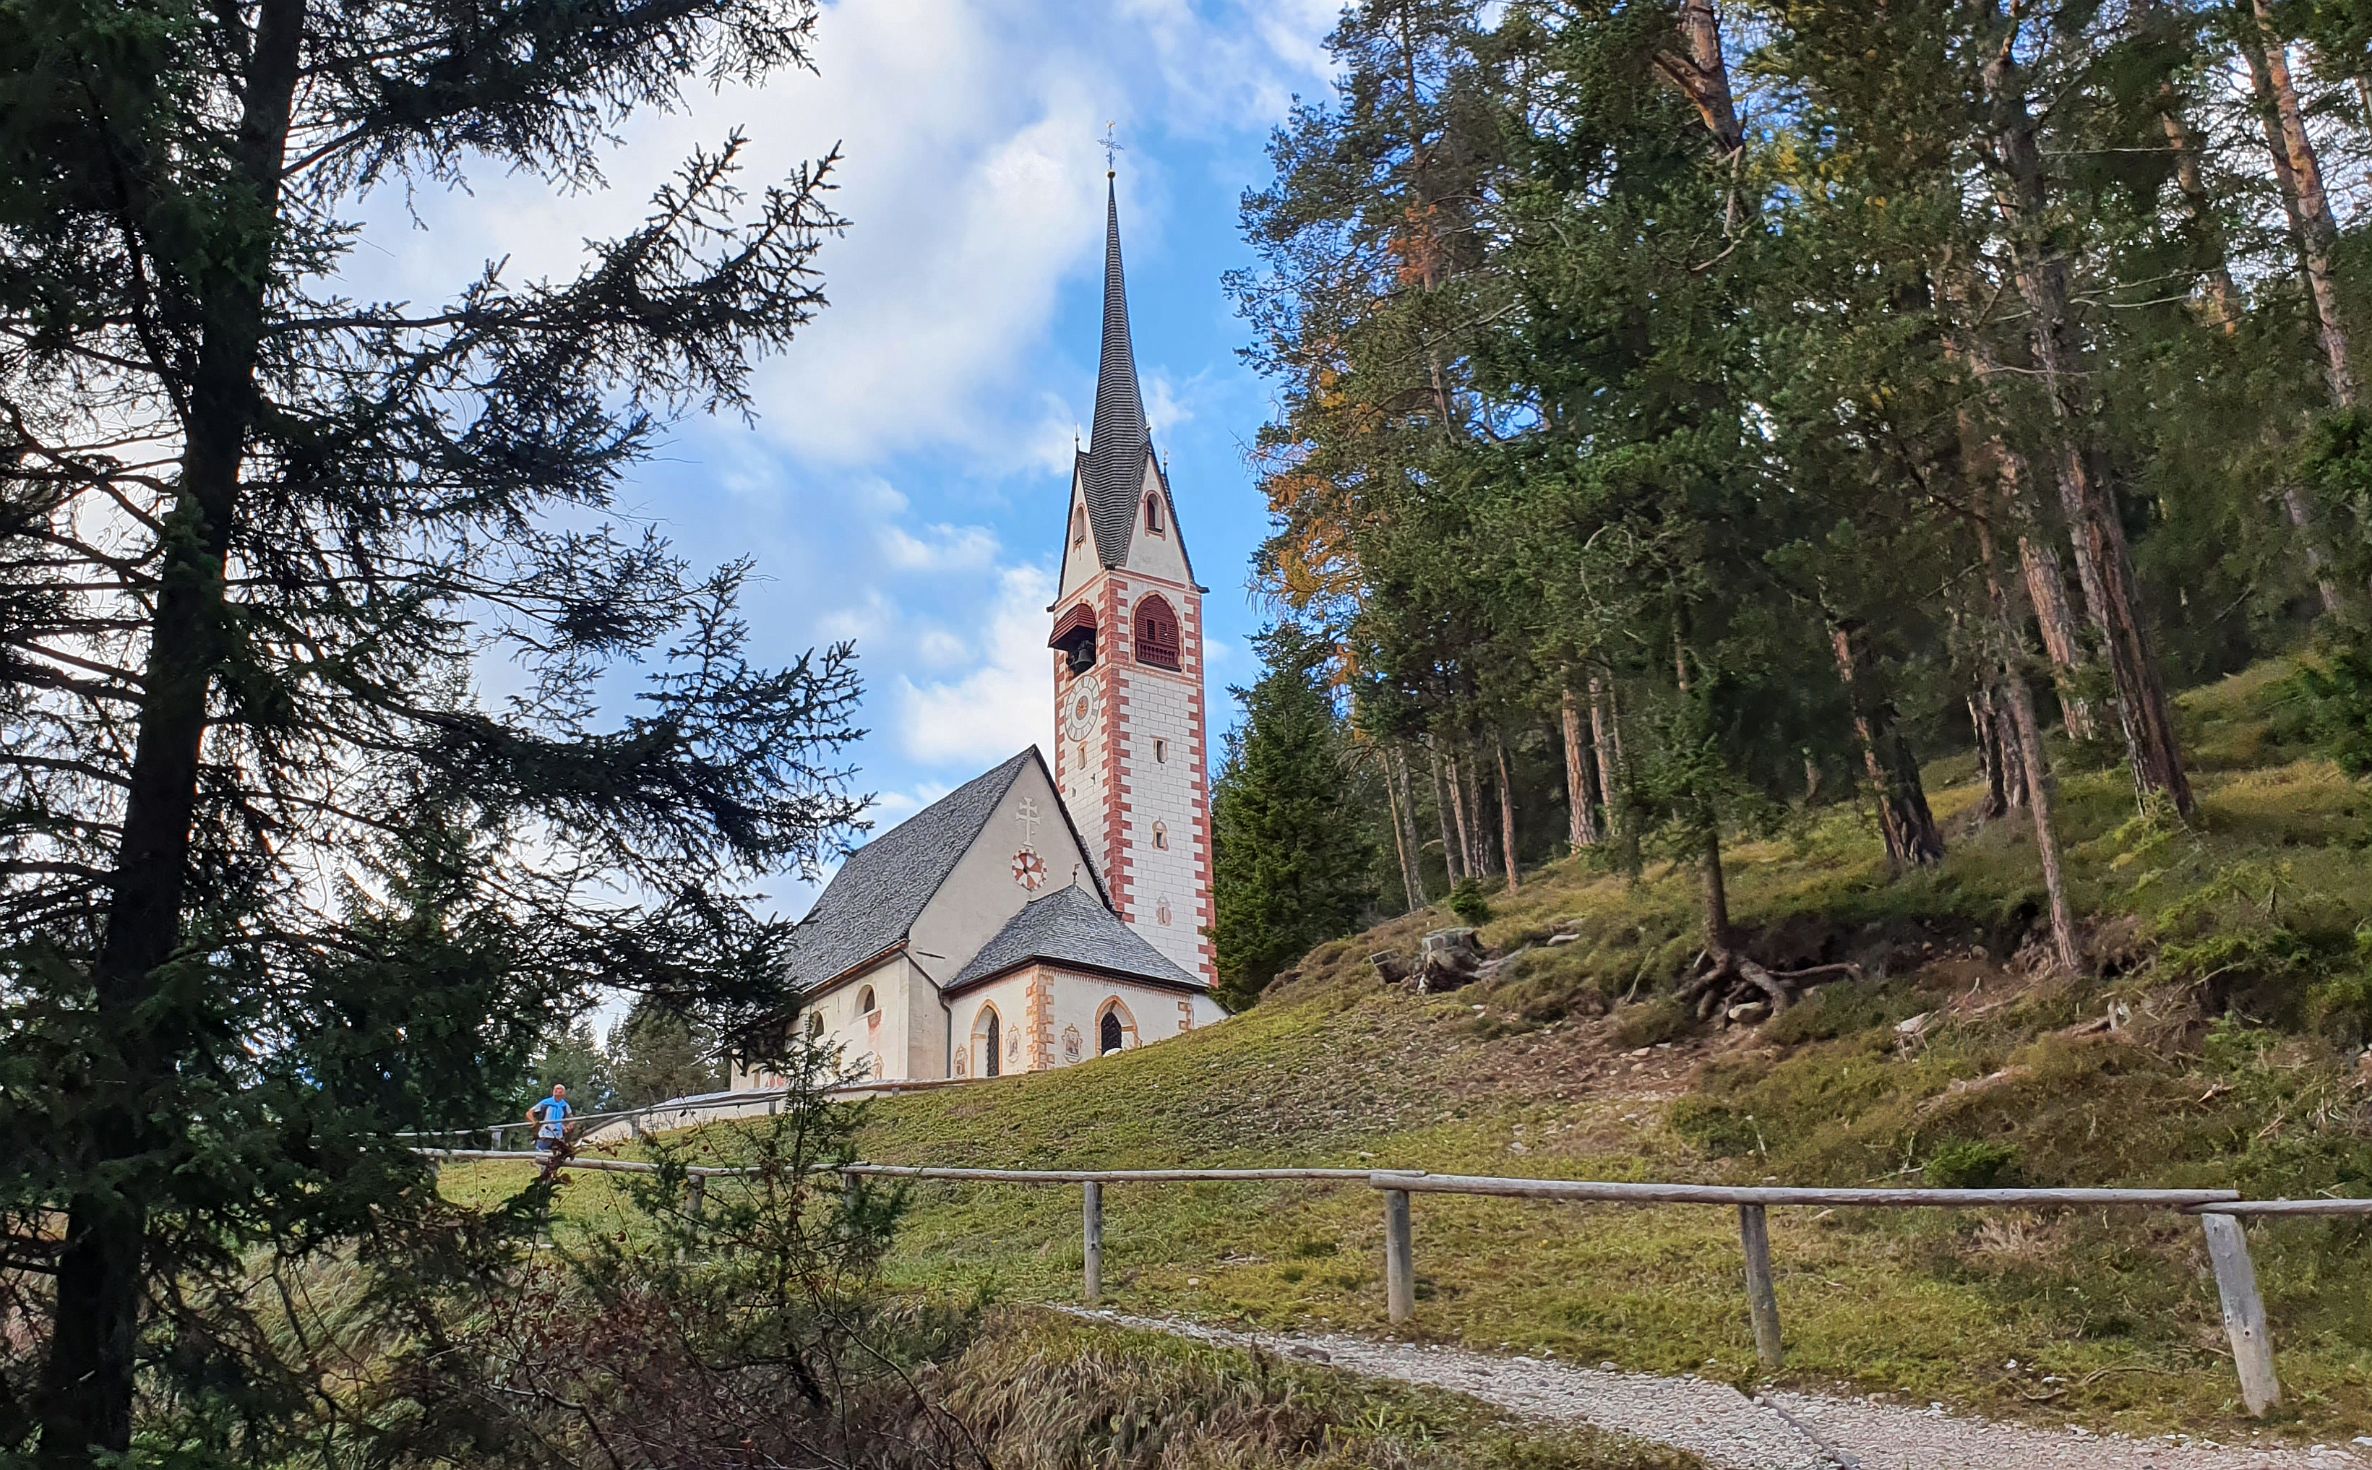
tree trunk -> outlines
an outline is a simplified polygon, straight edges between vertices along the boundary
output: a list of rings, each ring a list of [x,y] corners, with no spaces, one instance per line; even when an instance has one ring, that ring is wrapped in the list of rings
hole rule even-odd
[[[1966,703],[1971,722],[1980,779],[1987,793],[1978,809],[1977,820],[1982,823],[1996,820],[2008,812],[2007,772],[1993,708],[1992,687],[1989,683],[1969,693]]]
[[[2349,337],[2341,318],[2334,256],[2338,232],[2289,66],[2287,47],[2271,27],[2265,0],[2250,0],[2252,33],[2244,43],[2255,89],[2267,113],[2268,142],[2314,310],[2328,387],[2336,407],[2353,408],[2359,397]]]
[[[1845,689],[1878,813],[1890,871],[1938,865],[1944,856],[1944,843],[1925,796],[1921,775],[1900,727],[1892,700],[1881,690],[1868,648],[1866,626],[1857,620],[1831,617],[1831,642],[1840,680]]]
[[[2327,388],[2335,407],[2350,409],[2360,397],[2352,363],[2351,342],[2339,313],[2332,252],[2338,234],[2321,178],[2318,155],[2306,130],[2284,47],[2268,29],[2262,5],[2254,1],[2242,43],[2275,177],[2314,311]],[[2303,487],[2288,479],[2280,492],[2284,513],[2304,545],[2307,563],[2326,614],[2343,612],[2345,600],[2336,582],[2328,575],[2321,533]]]
[[[1500,830],[1505,866],[1506,888],[1510,893],[1520,889],[1520,869],[1516,841],[1516,829],[1513,794],[1503,736],[1495,732],[1494,743],[1497,771]]]
[[[1413,814],[1407,804],[1407,787],[1399,751],[1387,744],[1383,749],[1387,803],[1393,830],[1395,851],[1406,899],[1406,912],[1413,912],[1424,906],[1423,886],[1416,865],[1416,844],[1414,840]]]
[[[1595,752],[1600,793],[1605,805],[1606,827],[1609,833],[1619,830],[1619,794],[1622,790],[1619,773],[1622,769],[1619,720],[1610,683],[1594,672],[1589,679],[1590,718],[1593,748]]]
[[[2009,807],[2014,810],[2026,809],[2027,804],[2027,788],[2023,778],[2024,756],[2018,727],[2008,706],[2006,694],[1997,687],[1992,697],[1997,733],[2005,770],[2011,774],[2006,793]]]
[[[2055,547],[2038,536],[2023,534],[2018,539],[2021,568],[2034,618],[2051,667],[2067,733],[2074,739],[2086,743],[2099,738],[2099,719],[2092,700],[2080,692],[2083,672],[2088,662],[2067,593],[2063,564]],[[2025,474],[2024,458],[2018,455],[2013,474]]]
[[[148,1015],[156,993],[152,976],[181,948],[191,841],[210,690],[223,659],[224,579],[249,431],[259,410],[255,385],[275,231],[253,223],[227,239],[250,258],[215,261],[212,290],[200,301],[200,330],[176,500],[165,536],[120,839],[92,982],[98,1025],[114,1074],[101,1089],[71,1077],[60,1084],[89,1118],[86,1138],[72,1141],[87,1181],[67,1201],[65,1238],[58,1256],[50,1342],[38,1393],[39,1461],[44,1470],[78,1470],[123,1455],[129,1449],[148,1218],[137,1162],[159,1147],[176,1063],[158,1032],[171,1032],[172,1019]],[[225,205],[258,222],[278,219],[285,151],[305,18],[303,0],[264,0],[258,9]]]
[[[2237,333],[2240,322],[2239,296],[2229,266],[2226,238],[2201,170],[2199,145],[2188,124],[2185,100],[2171,79],[2160,83],[2157,98],[2161,128],[2175,161],[2177,186],[2183,196],[2191,238],[2205,258],[2199,263],[2207,296],[2207,315],[2228,337]],[[2135,13],[2144,22],[2157,18],[2157,0],[2142,0]]]
[[[2061,967],[2071,975],[2079,970],[2081,961],[2065,887],[2060,848],[2057,835],[2053,778],[2023,670],[2023,620],[1999,571],[1991,532],[1981,518],[1976,526],[1993,622],[1998,690],[2017,747],[2018,769],[2032,821],[2044,885],[2054,954]]]
[[[1743,138],[1723,54],[1715,0],[1681,0],[1677,24],[1680,45],[1674,50],[1657,55],[1657,66],[1696,109],[1725,159],[1742,148]]]
[[[2142,622],[2130,555],[2113,493],[2091,462],[2091,401],[2076,359],[2065,256],[2054,239],[2039,146],[2012,49],[2005,48],[1983,67],[1987,89],[1995,109],[1996,154],[2002,174],[1995,194],[2009,232],[2020,296],[2027,308],[2035,370],[2051,409],[2055,479],[2074,545],[2078,575],[2114,686],[2129,763],[2139,795],[2163,795],[2184,818],[2196,811],[2159,670]]]
[[[1446,880],[1453,887],[1465,876],[1460,862],[1460,849],[1453,832],[1453,802],[1450,785],[1445,779],[1442,757],[1438,747],[1429,737],[1428,741],[1436,803],[1437,818],[1440,828]]]
[[[2022,507],[2022,530],[2018,540],[2022,570],[2069,734],[2081,742],[2098,738],[2099,722],[2091,701],[2080,690],[2088,659],[2067,597],[2064,569],[2056,549],[2033,529],[2041,519],[2032,468],[2025,455],[1990,429],[1980,432],[1972,416],[1964,411],[1960,428],[1966,456],[2000,485],[2012,503]],[[1992,386],[2000,380],[2004,368],[1981,332],[1971,329],[1949,340],[1947,354],[1963,363],[1983,385]],[[1964,294],[1955,286],[1950,294],[1957,300]]]
[[[1590,766],[1579,695],[1569,682],[1562,691],[1560,708],[1562,741],[1569,806],[1569,843],[1575,851],[1597,846],[1601,839],[1590,779]]]
[[[1723,858],[1718,823],[1710,813],[1705,813],[1700,859],[1700,875],[1703,906],[1703,941],[1708,958],[1716,968],[1725,967],[1732,958],[1732,930],[1727,900]]]
[[[1454,750],[1446,759],[1449,795],[1459,850],[1459,862],[1462,878],[1478,878],[1483,875],[1475,859],[1472,813],[1472,792],[1464,762]]]
[[[1465,845],[1465,861],[1468,873],[1478,878],[1492,876],[1490,845],[1485,834],[1482,790],[1476,760],[1469,750],[1453,762],[1451,771],[1454,793],[1460,801],[1459,818],[1461,837]]]

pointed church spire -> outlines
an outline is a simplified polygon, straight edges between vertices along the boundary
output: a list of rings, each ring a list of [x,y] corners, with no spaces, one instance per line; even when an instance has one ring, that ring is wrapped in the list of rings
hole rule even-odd
[[[1101,345],[1096,399],[1087,451],[1080,468],[1101,560],[1106,565],[1116,564],[1125,554],[1135,516],[1136,501],[1150,444],[1131,342],[1113,173],[1107,170],[1107,235]]]

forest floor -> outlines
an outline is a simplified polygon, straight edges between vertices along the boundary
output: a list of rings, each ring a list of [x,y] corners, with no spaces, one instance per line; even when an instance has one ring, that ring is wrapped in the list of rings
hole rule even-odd
[[[1526,875],[1482,929],[1494,951],[1526,950],[1485,985],[1428,998],[1378,984],[1366,957],[1454,921],[1433,909],[1321,947],[1248,1012],[1194,1035],[1094,1064],[869,1104],[861,1151],[878,1162],[1073,1168],[1345,1166],[1578,1178],[1740,1182],[2219,1186],[2262,1195],[2372,1194],[2372,1085],[2360,1052],[2372,996],[2372,794],[2286,736],[2279,666],[2188,693],[2180,703],[2202,814],[2191,826],[2138,817],[2119,771],[2069,771],[2061,794],[2071,885],[2099,974],[2068,980],[2033,962],[2039,885],[2022,816],[1971,828],[1978,792],[1965,759],[1929,773],[1952,850],[1940,870],[1890,878],[1866,815],[1846,807],[1806,814],[1781,836],[1732,846],[1731,905],[1753,955],[1769,964],[1854,960],[1864,969],[1758,1028],[1702,1029],[1666,997],[1697,950],[1694,879],[1660,862],[1635,881],[1574,858]],[[1776,1390],[1890,1398],[2052,1428],[2245,1438],[2243,1417],[2196,1221],[2163,1214],[1774,1210],[1770,1217],[1787,1366],[1762,1372],[1748,1334],[1732,1212],[1420,1196],[1416,1203],[1417,1314],[1397,1335],[1384,1319],[1379,1198],[1362,1185],[1210,1184],[1107,1189],[1105,1296],[1124,1312],[1242,1329],[1406,1340]],[[2271,1434],[2300,1442],[2372,1435],[2372,1223],[2291,1219],[2249,1226],[2286,1396]],[[910,1188],[890,1275],[904,1287],[1027,1303],[1075,1300],[1081,1260],[1076,1190],[932,1184]],[[576,1223],[601,1229],[608,1181],[588,1176],[568,1196]],[[699,1134],[698,1151],[728,1158],[736,1124]],[[495,1188],[454,1169],[449,1188]]]

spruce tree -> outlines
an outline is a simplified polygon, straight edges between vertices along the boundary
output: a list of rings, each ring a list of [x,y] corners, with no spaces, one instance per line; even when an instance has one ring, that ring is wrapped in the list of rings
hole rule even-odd
[[[0,1447],[56,1470],[113,1462],[133,1443],[135,1404],[186,1403],[271,1371],[223,1319],[248,1248],[325,1251],[367,1229],[377,1202],[427,1183],[393,1131],[452,1122],[426,1090],[393,1088],[325,1039],[362,1023],[381,1067],[453,1072],[509,1052],[516,1003],[550,1015],[596,981],[746,1013],[776,1002],[783,932],[739,896],[759,872],[812,862],[855,813],[836,764],[857,684],[848,649],[758,663],[734,606],[747,566],[699,570],[610,506],[680,414],[745,410],[752,358],[784,345],[822,304],[814,253],[838,223],[825,203],[828,160],[748,192],[736,133],[692,154],[633,225],[554,278],[530,280],[491,262],[432,303],[356,299],[339,281],[364,216],[407,193],[454,193],[481,173],[597,189],[601,149],[628,119],[702,84],[754,81],[803,61],[815,9],[804,0],[627,0],[475,6],[424,0],[68,0],[0,7],[0,680],[10,737],[0,748],[0,1129],[10,1218],[56,1220],[49,1319],[10,1336]],[[343,901],[340,876],[431,819],[467,840],[435,900],[519,984],[478,1012],[433,990],[411,1015],[388,1006],[390,964],[425,967],[385,942],[420,904]],[[478,698],[474,669],[515,669],[516,694]]]
[[[1352,772],[1352,751],[1340,713],[1324,681],[1325,648],[1287,625],[1256,638],[1267,670],[1253,686],[1232,691],[1244,706],[1244,722],[1230,733],[1213,790],[1213,939],[1223,995],[1234,1006],[1249,1005],[1276,975],[1317,943],[1353,931],[1376,900],[1379,855]]]
[[[660,1000],[641,998],[611,1032],[606,1049],[621,1108],[644,1107],[671,1099],[721,1090],[726,1084],[726,1072],[714,1032],[692,1017]]]

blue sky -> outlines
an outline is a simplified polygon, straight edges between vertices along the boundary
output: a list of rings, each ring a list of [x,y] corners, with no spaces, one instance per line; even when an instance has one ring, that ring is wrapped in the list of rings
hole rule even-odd
[[[1227,685],[1253,675],[1246,639],[1261,618],[1245,578],[1265,517],[1243,457],[1269,398],[1233,355],[1244,338],[1219,279],[1246,256],[1235,234],[1239,192],[1266,175],[1262,146],[1295,95],[1322,94],[1335,0],[844,0],[825,9],[815,46],[818,75],[782,74],[763,89],[700,94],[679,114],[636,120],[607,166],[608,192],[556,198],[536,180],[474,179],[469,195],[415,200],[417,230],[397,200],[382,200],[349,273],[367,293],[438,299],[483,258],[508,256],[515,277],[568,271],[584,238],[617,232],[689,149],[746,130],[753,188],[840,143],[837,208],[852,224],[820,257],[831,307],[757,378],[757,426],[717,417],[685,422],[621,507],[663,525],[696,561],[754,556],[761,579],[744,606],[762,651],[778,661],[839,637],[857,642],[867,687],[860,779],[883,826],[1051,730],[1051,668],[1044,642],[1074,431],[1091,418],[1099,303],[1105,123],[1118,122],[1122,226],[1139,366],[1158,448],[1169,457],[1182,528],[1204,584],[1215,716]],[[806,886],[786,876],[767,886],[786,913],[805,909]]]

